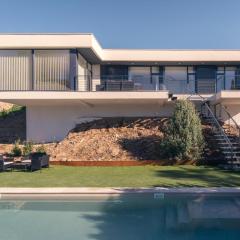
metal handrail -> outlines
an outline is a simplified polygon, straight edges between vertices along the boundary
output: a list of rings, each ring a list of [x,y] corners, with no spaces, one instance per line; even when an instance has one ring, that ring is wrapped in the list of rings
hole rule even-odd
[[[217,127],[221,132],[224,138],[224,139],[227,143],[230,148],[231,156],[231,160],[233,166],[233,155],[234,157],[233,150],[233,146],[231,142],[225,132],[221,125],[219,123],[214,114],[209,106],[207,102],[202,103],[207,107],[208,112],[210,113],[212,118],[217,126]]]
[[[224,111],[232,122],[233,122],[235,126],[238,131],[238,135],[239,145],[240,143],[240,127],[231,115],[227,110],[225,106],[220,103],[216,104],[215,106],[219,105]]]
[[[198,96],[203,100],[201,101],[207,102],[208,100],[199,94],[197,93],[192,93],[191,95],[187,97],[187,101],[189,99],[193,96],[199,95]]]
[[[230,149],[231,155],[231,162],[233,166],[233,155],[234,157],[233,150],[233,146],[231,142],[226,134],[224,130],[216,118],[210,107],[208,103],[208,100],[207,100],[202,96],[199,94],[192,94],[187,98],[188,100],[191,96],[196,95],[197,95],[201,98],[202,102],[202,106],[204,105],[207,109],[211,116],[211,117],[214,121],[216,125],[215,127],[219,128],[218,129],[222,134]]]

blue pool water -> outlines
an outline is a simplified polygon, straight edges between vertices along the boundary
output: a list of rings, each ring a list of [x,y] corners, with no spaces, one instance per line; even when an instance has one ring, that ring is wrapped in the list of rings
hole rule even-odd
[[[240,239],[240,196],[193,195],[166,195],[142,194],[103,198],[97,197],[86,197],[80,200],[70,201],[0,201],[0,240],[86,240],[90,239],[105,240],[157,240],[161,239],[172,240],[196,240],[207,240]]]

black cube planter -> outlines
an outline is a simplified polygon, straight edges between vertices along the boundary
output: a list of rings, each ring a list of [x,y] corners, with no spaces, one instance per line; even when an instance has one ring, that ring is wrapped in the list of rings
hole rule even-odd
[[[45,153],[40,153],[36,152],[31,154],[31,169],[32,171],[37,170],[39,170],[44,167],[49,167],[49,155],[48,155]]]

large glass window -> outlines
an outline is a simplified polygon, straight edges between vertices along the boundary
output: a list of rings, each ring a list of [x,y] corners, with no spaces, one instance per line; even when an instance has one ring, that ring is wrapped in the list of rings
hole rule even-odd
[[[12,91],[17,90],[27,90],[31,87],[32,79],[31,50],[0,50],[0,90],[8,90]]]
[[[196,87],[197,89],[195,90],[199,93],[207,94],[210,93],[215,93],[216,91],[216,77],[217,67],[215,66],[197,66],[196,69],[196,80],[197,78]]]
[[[127,80],[128,78],[128,66],[124,65],[102,65],[101,68],[101,79],[104,80]]]
[[[145,67],[129,67],[129,80],[133,81],[135,89],[142,90],[155,90],[155,89],[152,83],[151,71],[151,67],[147,66]],[[154,70],[156,70],[155,68]]]
[[[165,69],[165,76],[164,83],[169,91],[175,93],[181,94],[182,93],[187,93],[188,91],[187,71],[187,67],[170,66],[166,66]]]
[[[34,54],[34,90],[71,90],[70,71],[70,50],[36,50]]]

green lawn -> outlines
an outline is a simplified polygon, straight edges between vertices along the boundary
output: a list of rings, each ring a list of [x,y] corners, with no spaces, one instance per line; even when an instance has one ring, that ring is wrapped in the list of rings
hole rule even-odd
[[[240,186],[240,172],[235,172],[225,171],[214,168],[190,166],[148,166],[126,167],[75,167],[53,166],[48,169],[44,169],[41,173],[40,171],[31,173],[32,172],[4,172],[0,173],[0,187],[152,187],[156,186],[169,187],[191,187],[195,186],[204,187],[216,187],[225,186],[227,187]]]

